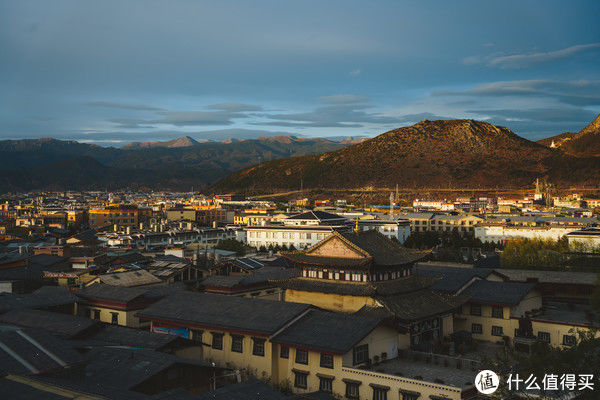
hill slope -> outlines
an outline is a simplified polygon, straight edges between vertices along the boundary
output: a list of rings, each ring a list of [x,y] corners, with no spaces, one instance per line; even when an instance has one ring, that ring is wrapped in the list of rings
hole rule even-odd
[[[397,184],[410,187],[513,187],[530,184],[538,177],[547,177],[563,182],[574,182],[581,183],[595,180],[599,173],[594,171],[600,164],[577,159],[520,137],[506,128],[471,120],[444,120],[440,121],[423,121],[414,125],[390,131],[369,140],[338,150],[322,154],[271,161],[242,170],[215,184],[215,190],[223,191],[242,190],[264,192],[280,189],[298,189],[302,183],[305,188],[353,188],[367,186],[392,187]]]
[[[191,138],[184,137],[157,145],[152,142],[120,149],[49,138],[0,141],[0,191],[12,190],[55,189],[67,188],[71,189],[102,188],[120,186],[142,186],[178,190],[193,187],[199,188],[242,168],[267,160],[300,155],[315,154],[345,147],[343,143],[322,139],[303,139],[283,137],[239,141],[234,139],[228,143],[216,142],[198,142]]]
[[[538,141],[538,143],[549,146],[554,143],[555,147],[560,149],[566,153],[581,157],[591,157],[600,156],[600,114],[598,117],[578,133],[574,133],[568,132]]]

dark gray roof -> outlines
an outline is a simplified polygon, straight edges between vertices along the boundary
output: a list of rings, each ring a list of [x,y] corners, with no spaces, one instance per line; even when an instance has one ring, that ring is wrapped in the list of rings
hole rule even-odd
[[[13,400],[64,400],[65,397],[30,386],[26,384],[14,381],[4,378],[0,379],[0,392],[5,398]]]
[[[24,327],[37,328],[68,337],[74,337],[91,330],[98,325],[97,321],[87,318],[67,314],[48,311],[28,309],[15,309],[0,315],[0,322]]]
[[[283,400],[287,397],[267,384],[257,379],[253,379],[253,380],[226,386],[213,391],[201,394],[195,398],[198,400]]]
[[[243,258],[239,258],[228,261],[228,262],[246,270],[256,270],[261,268],[267,265],[265,261],[249,257],[245,257]]]
[[[493,269],[481,268],[440,267],[434,266],[419,265],[417,268],[417,274],[426,276],[439,277],[441,279],[432,285],[430,289],[451,293],[455,293],[473,278],[478,277],[485,280],[493,271]]]
[[[517,305],[534,288],[535,284],[512,282],[501,282],[481,280],[477,280],[463,290],[460,295],[470,297],[472,302],[500,305],[513,306]]]
[[[143,330],[113,325],[108,325],[90,335],[86,336],[86,340],[80,341],[80,344],[100,345],[105,344],[109,345],[128,346],[156,350],[160,349],[179,339],[177,336],[150,332]]]
[[[68,342],[58,339],[42,330],[24,329],[0,330],[0,373],[11,374],[39,374],[63,369],[80,363],[82,360],[80,356]]]
[[[55,286],[44,286],[32,293],[26,294],[0,293],[0,313],[13,309],[31,308],[36,309],[73,304],[77,301],[77,297],[69,292],[66,288]]]
[[[339,399],[332,394],[322,391],[318,391],[314,392],[290,395],[287,400],[335,400]]]
[[[372,318],[353,315],[329,312],[318,310],[311,310],[309,313],[293,324],[271,339],[272,342],[284,344],[291,346],[341,354],[348,352],[352,347],[366,336],[379,324],[381,320],[377,318]]]
[[[98,394],[113,399],[141,399],[149,397],[132,391],[143,382],[170,367],[176,365],[185,365],[203,367],[209,369],[214,368],[201,361],[181,358],[174,355],[142,349],[102,348],[95,348],[84,355],[86,364],[82,375],[77,378],[57,376],[37,376],[37,380],[57,386],[90,394]]]
[[[212,328],[218,328],[226,330],[234,330],[271,335],[288,322],[310,308],[310,306],[305,304],[291,303],[213,294],[187,293],[183,292],[163,299],[136,314],[145,319],[157,319]]]
[[[428,289],[424,289],[417,292],[388,296],[378,296],[377,299],[390,313],[395,319],[405,322],[410,322],[432,317],[438,315],[443,315],[451,312],[468,300],[468,298],[463,296],[445,296],[432,291]]]
[[[292,277],[299,276],[300,271],[288,268],[270,267],[264,267],[252,273],[241,275],[228,275],[230,276],[214,275],[209,277],[202,281],[202,285],[207,286],[231,288],[237,286],[248,286],[268,283],[269,280],[287,279]]]
[[[439,278],[411,275],[412,276],[389,280],[376,282],[358,283],[346,283],[331,281],[301,278],[293,278],[274,281],[277,286],[287,289],[291,289],[314,292],[331,293],[356,296],[390,295],[413,292],[429,286],[436,282]]]
[[[28,262],[35,264],[42,265],[47,267],[56,264],[64,262],[68,259],[67,258],[49,254],[38,254],[28,258]]]
[[[147,296],[148,288],[115,286],[103,284],[94,284],[76,292],[77,296],[84,299],[90,299],[112,301],[127,303],[136,299]]]
[[[308,212],[301,213],[288,218],[288,219],[293,220],[315,220],[319,221],[335,219],[334,220],[346,219],[345,218],[336,214],[329,213],[322,211],[306,211]]]

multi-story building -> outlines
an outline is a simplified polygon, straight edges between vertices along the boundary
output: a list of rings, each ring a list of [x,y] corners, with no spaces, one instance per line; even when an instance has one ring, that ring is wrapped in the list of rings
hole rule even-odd
[[[116,225],[120,227],[136,227],[138,223],[139,214],[137,206],[133,205],[122,205],[116,204],[101,208],[94,208],[89,210],[89,225],[93,228],[98,228],[112,225]]]

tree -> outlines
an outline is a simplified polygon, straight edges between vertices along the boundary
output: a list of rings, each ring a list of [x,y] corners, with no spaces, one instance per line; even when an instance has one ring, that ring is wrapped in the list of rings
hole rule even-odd
[[[600,384],[600,377],[597,373],[597,367],[600,363],[600,339],[597,335],[597,329],[583,330],[572,333],[577,335],[577,344],[571,347],[553,347],[543,342],[536,342],[531,349],[531,354],[519,352],[513,348],[505,347],[502,352],[491,359],[483,360],[483,369],[490,369],[506,378],[502,379],[499,394],[501,398],[513,398],[516,391],[508,389],[507,380],[510,374],[514,377],[518,374],[519,378],[525,380],[531,376],[535,377],[542,390],[542,399],[546,395],[550,395],[556,399],[572,399],[574,394],[579,395],[587,393],[578,391],[577,386],[574,391],[567,390],[549,391],[543,392],[542,380],[546,374],[555,374],[560,378],[563,374],[573,374],[577,376],[593,374],[592,383],[595,390]],[[535,393],[523,391],[520,397],[527,398],[541,398]]]
[[[243,256],[246,252],[246,248],[245,244],[241,242],[234,239],[225,239],[219,241],[215,247],[217,249],[225,250],[229,251],[233,251],[239,256]]]

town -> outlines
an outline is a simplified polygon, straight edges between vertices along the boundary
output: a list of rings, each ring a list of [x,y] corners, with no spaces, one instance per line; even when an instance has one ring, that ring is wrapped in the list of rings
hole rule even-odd
[[[0,218],[0,368],[5,374],[2,384],[45,398],[336,399],[478,399],[474,375],[507,349],[534,356],[539,344],[565,350],[577,346],[583,336],[597,333],[599,310],[598,268],[600,257],[599,199],[576,194],[549,197],[538,181],[534,190],[524,198],[460,197],[453,200],[413,200],[411,206],[396,205],[397,191],[390,190],[389,204],[358,206],[339,198],[258,200],[232,194],[208,196],[197,193],[149,192],[44,192],[1,195]],[[512,247],[522,247],[518,262],[505,255]],[[539,251],[524,252],[536,243]]]

